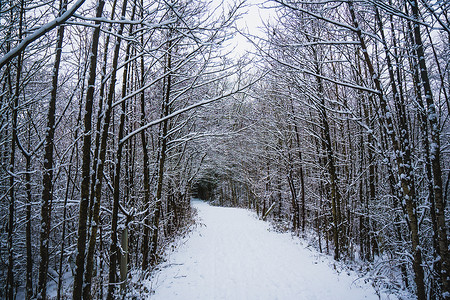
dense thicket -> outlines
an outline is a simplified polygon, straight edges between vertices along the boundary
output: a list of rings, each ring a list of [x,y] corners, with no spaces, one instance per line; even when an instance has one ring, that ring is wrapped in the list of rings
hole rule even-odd
[[[269,72],[252,90],[252,96],[242,101],[240,107],[228,109],[236,116],[228,126],[245,129],[226,145],[217,146],[233,150],[229,157],[225,150],[213,163],[220,166],[220,172],[205,172],[200,189],[219,204],[246,206],[256,209],[263,218],[270,216],[279,224],[311,238],[311,242],[322,251],[333,254],[336,260],[361,263],[363,271],[366,266],[379,289],[408,290],[420,299],[443,299],[449,297],[448,224],[449,174],[449,50],[448,5],[441,2],[393,1],[386,3],[367,1],[280,1],[267,3],[277,8],[277,16],[266,26],[266,39],[255,38],[259,53],[261,73]]]
[[[238,72],[238,67],[224,58],[223,44],[231,37],[231,27],[238,16],[239,4],[220,6],[198,1],[162,1],[118,0],[91,2],[8,1],[1,4],[0,110],[1,200],[1,277],[0,298],[62,298],[70,294],[75,299],[105,298],[112,299],[130,291],[131,270],[142,278],[159,262],[165,246],[191,222],[190,191],[206,151],[200,124],[205,112],[195,108],[226,98],[246,88],[231,84],[230,76]]]
[[[263,219],[272,218],[281,230],[291,230],[336,259],[356,266],[371,278],[378,289],[417,295],[417,299],[445,299],[450,297],[448,244],[450,164],[449,147],[449,116],[450,44],[449,5],[444,1],[390,0],[386,3],[377,1],[266,1],[277,16],[267,24],[265,38],[248,35],[258,52],[248,55],[254,61],[229,59],[223,47],[232,36],[241,5],[183,0],[160,1],[156,0],[40,1],[12,0],[0,4],[0,270],[0,298],[62,298],[70,294],[74,299],[115,298],[127,293],[143,296],[150,291],[138,286],[160,260],[165,246],[191,223],[190,194],[221,204],[254,208]]]

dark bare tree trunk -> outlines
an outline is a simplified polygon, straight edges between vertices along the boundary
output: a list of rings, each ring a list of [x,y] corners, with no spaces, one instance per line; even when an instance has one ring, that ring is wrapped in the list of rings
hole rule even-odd
[[[15,185],[14,170],[16,150],[16,145],[15,138],[17,134],[17,113],[18,101],[16,101],[17,97],[15,97],[13,110],[12,115],[12,131],[11,150],[9,170],[10,174],[9,199],[8,224],[8,260],[7,283],[7,296],[10,300],[14,299],[14,275],[13,271],[14,267],[14,251],[13,238],[14,228],[15,200]]]
[[[420,125],[421,137],[420,137],[423,148],[423,154],[424,166],[426,177],[426,184],[428,195],[428,201],[430,204],[430,212],[433,230],[433,252],[434,258],[433,269],[438,275],[438,281],[441,282],[441,275],[442,269],[441,264],[438,231],[433,183],[432,166],[430,155],[429,130],[427,113],[425,105],[423,101],[419,66],[416,58],[416,53],[415,46],[411,46],[410,57],[411,68],[413,69],[413,75],[415,91],[415,96],[418,107],[418,118]],[[411,22],[408,22],[408,32],[412,45],[415,45],[414,36],[414,30],[412,29]],[[431,296],[436,298],[436,291],[431,291]]]
[[[385,51],[388,68],[391,87],[394,98],[394,102],[399,120],[398,124],[400,129],[400,141],[399,146],[404,156],[397,158],[402,160],[402,165],[398,168],[404,194],[406,206],[409,218],[410,225],[414,259],[413,266],[417,278],[416,280],[417,294],[420,299],[425,296],[425,287],[423,283],[423,269],[421,265],[422,260],[422,256],[420,248],[419,233],[419,227],[416,210],[417,210],[416,197],[414,178],[414,172],[412,168],[411,147],[405,105],[402,91],[398,90],[395,78],[394,67],[391,61],[389,50],[387,45],[381,18],[377,8],[376,11],[376,17],[382,39],[382,43]],[[395,48],[395,36],[393,36],[394,46]],[[396,64],[398,67],[398,60]]]
[[[94,149],[93,158],[93,171],[91,175],[90,191],[93,191],[90,193],[89,208],[89,217],[88,224],[90,225],[92,218],[94,202],[95,192],[95,187],[97,174],[98,158],[99,153],[100,149],[101,128],[103,116],[103,105],[105,101],[105,92],[107,84],[107,79],[108,52],[111,34],[106,34],[106,40],[104,44],[103,63],[101,71],[101,75],[99,93],[97,120],[96,124],[95,135]],[[111,19],[114,19],[117,2],[117,0],[114,0],[112,4]],[[113,24],[111,23],[108,29],[112,33]]]
[[[415,193],[411,169],[410,157],[407,153],[405,157],[400,155],[401,149],[398,139],[395,133],[392,116],[387,105],[380,79],[374,68],[368,53],[366,45],[356,15],[352,1],[347,2],[354,27],[356,28],[355,32],[359,40],[367,67],[372,78],[379,96],[381,112],[382,123],[386,122],[387,127],[387,131],[394,149],[394,153],[401,185],[406,205],[407,215],[411,235],[413,258],[413,266],[417,291],[416,292],[419,299],[425,299],[424,274],[422,264],[422,256],[419,241],[419,231],[415,205]],[[404,147],[409,147],[409,139],[407,139]],[[398,105],[399,99],[394,99]],[[385,47],[385,39],[384,44]]]
[[[61,226],[62,226],[61,243],[60,252],[60,257],[58,269],[58,277],[57,296],[57,300],[61,299],[61,293],[63,278],[63,264],[65,249],[66,230],[67,206],[67,202],[69,197],[71,177],[72,165],[70,164],[68,168],[67,175],[67,180],[65,194],[64,202],[63,219]],[[73,148],[70,156],[70,160],[71,162],[74,154],[74,150]]]
[[[15,208],[15,176],[14,172],[15,168],[16,144],[18,142],[17,131],[17,125],[19,103],[20,85],[22,66],[22,53],[18,54],[17,64],[16,83],[13,96],[12,119],[12,126],[11,149],[9,167],[8,169],[10,174],[9,191],[8,227],[8,239],[7,243],[8,259],[8,266],[6,282],[6,292],[7,298],[11,300],[14,299],[14,252],[13,237],[15,226],[14,222]],[[19,19],[19,25],[18,31],[19,42],[22,38],[24,5],[24,1],[21,1],[21,5]],[[10,65],[8,64],[7,68],[8,76],[10,76]],[[7,43],[7,51],[9,51],[10,45],[9,40]],[[30,157],[27,156],[27,162]],[[11,81],[10,84],[10,89],[11,88]]]
[[[91,230],[86,258],[86,269],[83,290],[83,299],[91,299],[91,287],[94,262],[94,257],[96,245],[97,232],[98,230],[100,219],[99,217],[102,191],[103,173],[105,162],[110,122],[111,122],[112,106],[115,93],[115,87],[117,76],[118,63],[122,33],[124,28],[124,23],[121,23],[118,30],[116,40],[113,58],[112,67],[111,78],[106,106],[103,121],[102,136],[100,146],[99,156],[97,164],[96,174],[97,176],[95,186],[95,194],[93,210]],[[121,18],[125,18],[127,4],[128,0],[124,0],[122,7]]]
[[[298,232],[298,230],[300,226],[300,217],[298,201],[292,174],[292,170],[289,170],[289,174],[287,177],[287,179],[289,186],[291,194],[291,198],[293,211],[293,228],[294,232]]]
[[[430,125],[431,135],[430,156],[433,175],[434,198],[436,211],[437,227],[437,231],[441,261],[441,268],[442,294],[444,298],[450,297],[450,260],[448,250],[447,229],[445,217],[445,202],[443,196],[442,171],[440,161],[441,152],[440,145],[440,127],[436,107],[434,103],[432,91],[427,69],[423,44],[420,30],[419,13],[419,9],[417,0],[409,0],[412,12],[412,16],[414,20],[414,34],[415,48],[420,70],[420,76],[424,92],[425,99],[427,106],[427,114]]]
[[[65,251],[66,243],[66,235],[67,225],[66,227],[67,219],[67,205],[69,197],[73,199],[74,192],[75,188],[75,184],[78,173],[78,141],[72,149],[71,152],[69,161],[70,161],[67,172],[67,178],[65,194],[64,202],[63,219],[61,226],[62,226],[61,243],[60,252],[60,258],[58,270],[58,276],[57,296],[57,300],[60,300],[62,297],[63,271],[63,263]],[[72,176],[72,165],[74,154],[76,163],[75,168],[75,180]],[[80,105],[80,107],[76,123],[77,125],[77,129],[81,121],[81,115],[82,109]],[[76,142],[78,139],[78,128],[74,134],[74,139]],[[70,185],[72,181],[71,192],[70,189]],[[83,72],[85,73],[85,69]]]
[[[155,265],[157,262],[157,251],[159,227],[160,218],[162,206],[162,195],[164,172],[164,167],[166,156],[167,140],[167,136],[169,124],[168,125],[169,120],[165,119],[163,122],[161,131],[160,132],[161,144],[161,148],[159,158],[158,180],[157,185],[156,199],[154,215],[153,222],[153,229],[151,250],[150,255],[151,265]],[[165,78],[165,91],[163,105],[163,117],[168,116],[169,112],[170,99],[171,93],[171,84],[172,78],[171,74],[172,62],[172,42],[169,40],[167,48],[167,61],[166,70],[168,74]]]
[[[51,96],[49,103],[47,125],[45,135],[44,149],[43,178],[43,187],[41,209],[40,253],[39,278],[37,296],[38,299],[47,299],[47,276],[49,260],[49,241],[50,235],[51,209],[53,198],[53,156],[54,144],[56,104],[57,98],[58,80],[61,58],[64,34],[64,26],[59,26],[57,33],[56,55],[53,68]],[[62,0],[60,10],[60,16],[67,10],[67,2]]]
[[[333,240],[335,245],[334,254],[334,260],[340,260],[340,244],[341,240],[340,233],[341,222],[340,211],[340,195],[338,191],[337,177],[334,159],[334,152],[332,148],[329,123],[326,111],[324,93],[322,80],[320,77],[316,77],[319,95],[321,103],[318,106],[319,115],[321,119],[324,148],[326,152],[328,173],[330,177],[331,199],[331,204],[333,223],[332,229],[333,231]],[[320,70],[317,65],[316,73],[320,75]]]
[[[296,119],[294,107],[291,98],[291,108],[293,116],[294,125],[294,129],[296,136],[296,140],[297,144],[300,167],[299,168],[300,184],[301,214],[301,229],[303,233],[305,232],[306,220],[306,207],[305,190],[304,175],[302,154],[300,140],[300,136],[298,126]]]
[[[12,113],[12,131],[11,150],[9,170],[10,174],[9,195],[8,227],[8,260],[7,283],[7,296],[10,300],[14,299],[14,275],[13,271],[14,267],[14,251],[13,238],[14,228],[15,200],[15,178],[14,172],[16,149],[17,123],[17,119],[18,97],[14,97],[14,105]]]
[[[118,224],[118,216],[120,201],[120,181],[121,175],[122,155],[124,143],[120,141],[124,138],[126,114],[126,102],[122,101],[121,105],[120,118],[118,137],[118,148],[116,154],[116,158],[114,176],[114,182],[112,219],[111,230],[110,260],[109,281],[107,299],[113,299],[113,295],[115,284],[117,283],[116,276],[116,266],[118,259],[118,255],[119,253],[117,228]],[[128,72],[130,65],[126,64],[124,68],[122,83],[122,100],[126,97],[127,92]],[[131,43],[128,41],[125,56],[125,61],[129,61],[131,47]],[[134,4],[131,18],[133,21],[136,8]],[[129,34],[131,35],[133,28],[130,24]],[[128,243],[128,237],[125,242]],[[121,280],[125,280],[122,277]]]
[[[142,245],[142,269],[147,271],[149,262],[148,257],[149,248],[148,250],[150,236],[150,216],[149,212],[150,206],[150,185],[149,162],[149,158],[147,146],[147,139],[145,133],[145,131],[141,131],[141,139],[143,155],[143,166],[144,184],[143,182],[144,190],[144,201],[145,215],[143,232],[144,234]],[[141,123],[141,127],[145,124],[146,119],[145,110],[145,95],[143,91],[140,95]],[[140,66],[141,80],[140,85],[144,86],[145,75],[144,70],[144,60],[141,56]],[[143,42],[143,36],[140,41]]]
[[[26,273],[26,299],[31,299],[33,295],[33,273],[32,275],[33,269],[32,246],[31,237],[32,239],[31,221],[31,205],[32,201],[31,182],[31,154],[26,157],[26,190],[27,194],[26,211],[26,254],[27,258]]]
[[[300,169],[299,167],[299,169],[301,193],[301,221],[302,219],[301,225],[301,229],[303,233],[305,232],[306,224],[306,204],[305,189],[304,174],[302,157],[302,153],[299,148]]]
[[[97,69],[96,71],[100,31],[100,22],[96,21],[97,27],[94,29],[92,38],[89,74],[84,117],[84,129],[82,157],[82,171],[81,194],[79,218],[78,230],[77,249],[76,264],[73,288],[73,299],[77,300],[82,298],[83,282],[84,269],[87,234],[87,224],[89,204],[90,185],[91,159],[90,153],[91,149],[92,127],[92,114],[94,98],[94,92]],[[104,0],[99,0],[97,5],[96,16],[98,19],[102,16],[104,4]]]
[[[149,266],[149,252],[150,230],[150,202],[151,198],[150,187],[150,169],[149,156],[147,144],[147,140],[145,131],[141,131],[140,135],[141,139],[143,155],[143,170],[144,180],[143,184],[144,190],[144,210],[145,208],[144,223],[143,233],[144,235],[142,245],[142,270],[147,270]],[[145,95],[143,91],[140,95],[140,103],[141,117],[140,121],[142,126],[146,123],[146,116]],[[140,84],[142,88],[145,83],[145,66],[144,59],[145,58],[141,57],[140,62]],[[144,44],[144,39],[141,35],[141,43]],[[143,9],[141,9],[141,19],[143,16]],[[141,0],[141,5],[143,8],[143,0]]]

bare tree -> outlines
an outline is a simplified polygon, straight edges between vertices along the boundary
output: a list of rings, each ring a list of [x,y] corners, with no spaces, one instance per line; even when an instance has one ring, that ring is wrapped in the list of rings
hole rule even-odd
[[[87,235],[88,230],[87,225],[89,202],[91,162],[91,158],[92,118],[92,114],[94,99],[94,93],[97,70],[97,57],[100,33],[100,21],[96,21],[96,26],[92,34],[90,62],[88,80],[88,90],[86,94],[85,109],[83,118],[84,122],[83,148],[82,151],[82,169],[81,196],[79,214],[78,233],[77,246],[76,265],[73,288],[73,299],[81,299],[83,287],[83,277],[85,268],[85,258]],[[99,0],[96,11],[96,17],[99,18],[103,15],[103,8],[105,3],[103,0]]]

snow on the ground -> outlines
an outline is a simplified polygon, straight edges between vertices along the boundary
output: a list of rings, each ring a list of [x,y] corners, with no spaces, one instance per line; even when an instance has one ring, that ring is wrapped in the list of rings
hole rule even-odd
[[[198,211],[198,215],[202,224],[186,239],[184,244],[174,251],[151,279],[151,289],[155,291],[150,297],[151,300],[161,299],[166,300],[179,299],[188,300],[199,299],[206,300],[215,299],[248,300],[277,299],[286,300],[343,299],[348,300],[379,299],[372,287],[360,280],[353,274],[343,272],[339,274],[313,250],[307,249],[289,234],[282,234],[271,231],[268,223],[258,220],[255,214],[245,209],[213,207],[204,202],[193,200],[192,204]],[[381,299],[397,299],[385,295]]]

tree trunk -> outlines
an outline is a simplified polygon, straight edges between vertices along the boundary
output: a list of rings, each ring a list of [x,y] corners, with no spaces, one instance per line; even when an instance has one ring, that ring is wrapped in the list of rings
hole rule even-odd
[[[32,201],[31,178],[31,155],[27,155],[26,158],[26,176],[25,174],[27,199],[26,204],[26,217],[25,215],[26,221],[26,282],[25,289],[26,299],[31,299],[33,295],[33,278],[32,274],[33,268],[32,245],[32,241],[31,240],[32,236],[31,223],[31,206]]]
[[[159,164],[158,177],[156,197],[155,209],[153,221],[153,229],[151,251],[150,253],[151,265],[155,265],[157,261],[157,248],[160,216],[162,207],[162,195],[164,172],[164,167],[166,156],[167,140],[168,124],[169,120],[165,119],[162,124],[161,137],[161,150],[159,158]],[[167,48],[167,61],[166,70],[170,73],[166,76],[165,91],[163,106],[163,117],[168,116],[169,112],[170,99],[171,93],[171,79],[172,56],[171,51],[172,43],[170,39]]]
[[[76,264],[72,296],[74,300],[81,299],[82,295],[85,257],[87,234],[87,224],[89,204],[90,181],[91,165],[91,158],[90,153],[91,149],[92,125],[92,114],[94,98],[94,92],[97,69],[96,71],[100,31],[100,21],[95,21],[96,26],[93,32],[91,47],[90,66],[89,70],[88,87],[86,98],[84,117],[84,128],[82,158],[82,171],[81,196],[79,214]],[[101,18],[103,12],[104,0],[99,0],[97,6],[96,17]]]
[[[61,58],[64,34],[64,26],[59,26],[57,33],[56,55],[53,68],[51,96],[48,109],[47,127],[45,132],[43,174],[43,186],[41,208],[41,220],[40,243],[40,254],[39,277],[37,295],[37,299],[47,299],[47,277],[49,258],[49,245],[50,233],[51,209],[53,198],[53,157],[54,143],[56,104],[57,98],[58,80]],[[61,1],[60,16],[67,10],[67,1]]]
[[[14,172],[16,149],[17,123],[17,119],[18,97],[14,97],[14,105],[12,113],[12,134],[11,147],[9,171],[10,175],[9,194],[8,228],[8,241],[7,245],[8,255],[7,287],[7,299],[14,300],[14,275],[13,271],[14,267],[14,254],[13,235],[15,226],[14,225],[15,203],[15,178]]]
[[[20,88],[20,84],[22,68],[22,53],[18,54],[17,64],[16,83],[13,96],[12,119],[12,130],[11,145],[10,160],[8,169],[10,174],[9,191],[8,225],[7,227],[8,233],[7,243],[8,259],[8,265],[6,283],[6,292],[7,298],[11,300],[14,299],[14,252],[13,237],[15,226],[15,222],[14,218],[15,212],[15,177],[14,173],[16,150],[16,142],[18,141],[17,132],[17,125]],[[19,41],[21,41],[22,37],[24,6],[24,1],[20,1],[19,27],[18,32]],[[8,64],[6,72],[10,75],[10,67]],[[29,279],[29,273],[27,273],[27,284],[30,284]],[[7,50],[9,52],[10,44],[8,41],[7,46]],[[28,164],[30,157],[26,156],[27,162]],[[10,77],[8,81],[12,81]],[[27,263],[29,262],[27,256]]]
[[[114,176],[113,208],[112,213],[111,237],[110,254],[110,259],[109,282],[107,299],[113,299],[114,286],[116,282],[116,263],[118,259],[118,253],[119,249],[118,244],[117,230],[118,222],[118,215],[120,203],[120,181],[121,175],[122,155],[124,143],[121,141],[124,136],[125,128],[126,106],[126,102],[122,101],[121,105],[120,118],[118,137],[118,148],[116,154],[116,158]],[[129,64],[124,65],[122,84],[122,100],[127,95],[127,88]],[[128,41],[126,50],[125,61],[129,60],[131,44]],[[125,230],[123,234],[126,235],[126,241],[128,246],[128,232]],[[136,6],[133,7],[132,19],[134,19],[134,15]],[[121,279],[123,282],[122,274],[123,267],[121,262]],[[120,289],[123,293],[123,284]],[[132,26],[130,26],[130,34],[132,31]],[[94,213],[94,218],[97,216]]]
[[[299,207],[297,199],[297,196],[292,176],[292,172],[290,169],[289,173],[290,173],[287,177],[287,179],[289,186],[291,194],[291,198],[293,211],[293,231],[297,233],[300,226],[300,218]]]
[[[127,227],[125,227],[122,233],[121,240],[121,244],[120,265],[120,269],[121,289],[121,293],[124,294],[126,289],[127,284],[126,284],[128,268],[128,251],[129,253],[128,246],[128,231]]]
[[[301,210],[301,229],[304,234],[306,223],[306,204],[305,193],[304,172],[303,167],[302,152],[300,142],[300,137],[299,132],[298,125],[296,120],[294,107],[292,101],[292,97],[291,99],[291,109],[293,116],[294,126],[294,130],[296,135],[296,139],[298,151],[299,161],[300,165],[299,172],[300,180]]]
[[[61,242],[60,253],[60,257],[58,271],[57,296],[57,300],[61,299],[61,293],[63,278],[63,264],[65,248],[65,243],[66,235],[65,237],[66,230],[67,204],[69,196],[70,185],[72,164],[68,165],[67,178],[65,193],[64,202],[63,216],[63,220],[61,225],[62,227]],[[70,159],[69,161],[71,162],[74,154],[74,147],[71,152]],[[75,134],[75,140],[77,140],[77,134]]]
[[[111,77],[107,102],[104,115],[101,141],[98,161],[97,166],[97,175],[95,187],[95,195],[91,229],[87,253],[86,256],[86,269],[83,287],[83,299],[91,299],[91,287],[94,264],[94,257],[96,244],[96,240],[100,219],[99,217],[102,192],[103,174],[107,149],[107,143],[109,132],[109,128],[111,120],[112,106],[115,93],[119,55],[124,25],[125,24],[121,23],[118,30],[116,40],[113,58]],[[126,14],[127,0],[124,0],[121,14],[121,18],[124,19]]]
[[[424,48],[420,31],[419,12],[418,4],[417,0],[409,0],[412,12],[412,16],[414,20],[414,36],[416,55],[419,63],[421,79],[427,106],[427,111],[428,119],[430,123],[431,135],[430,156],[433,175],[434,198],[436,211],[437,225],[437,231],[439,246],[440,256],[442,260],[441,267],[442,294],[444,298],[450,297],[450,260],[448,250],[447,229],[445,217],[445,202],[443,196],[442,171],[440,163],[441,150],[440,147],[440,127],[436,107],[434,103],[432,91],[425,60]]]
[[[103,52],[103,63],[101,71],[101,75],[99,93],[98,108],[96,126],[95,133],[95,137],[93,159],[93,172],[91,172],[90,194],[89,205],[89,218],[88,223],[90,227],[92,221],[93,207],[94,206],[95,188],[97,173],[98,159],[100,148],[101,128],[104,111],[103,110],[103,105],[105,101],[105,92],[107,84],[107,75],[108,56],[109,52],[108,52],[111,34],[107,34]],[[117,3],[117,0],[114,0],[112,4],[111,15],[111,20],[113,20],[115,16],[115,12]],[[108,29],[109,32],[112,32],[113,27],[113,23],[111,23]]]
[[[150,237],[150,216],[149,212],[150,206],[150,185],[149,162],[149,158],[147,146],[147,140],[144,129],[141,133],[141,141],[142,145],[143,157],[144,193],[144,199],[145,215],[143,232],[144,234],[142,245],[142,269],[147,271],[149,262],[148,259],[148,255],[149,249],[148,249]],[[141,121],[141,127],[145,124],[146,119],[145,112],[145,95],[143,91],[140,95]],[[141,86],[144,86],[144,60],[141,56],[140,68],[141,74]],[[143,42],[143,38],[142,36],[141,42]]]
[[[397,110],[400,138],[399,146],[404,156],[397,156],[403,163],[398,167],[399,175],[401,180],[402,188],[404,194],[407,211],[409,218],[414,259],[413,266],[416,276],[417,295],[419,299],[425,298],[425,287],[423,281],[424,273],[423,275],[422,259],[419,236],[419,225],[417,219],[417,209],[414,176],[414,172],[412,168],[411,147],[405,105],[403,98],[403,93],[397,89],[394,71],[394,67],[392,64],[389,51],[383,29],[382,21],[377,8],[376,11],[376,17],[380,32],[384,49],[389,72],[389,77],[394,98],[394,103]],[[393,36],[394,44],[395,49],[395,37]]]
[[[395,133],[393,124],[392,115],[389,111],[386,100],[383,93],[383,89],[378,74],[376,73],[371,60],[369,56],[365,42],[362,36],[362,32],[357,19],[352,1],[347,1],[354,27],[356,28],[355,32],[360,42],[366,64],[373,81],[378,92],[380,103],[382,122],[386,120],[387,131],[394,149],[394,154],[397,166],[404,198],[406,203],[406,207],[411,234],[413,258],[413,267],[415,275],[415,279],[417,290],[416,292],[419,299],[425,299],[424,273],[422,266],[422,257],[421,250],[419,246],[419,231],[415,206],[415,192],[412,180],[413,175],[411,171],[412,166],[410,161],[405,162],[403,156],[399,155],[402,151]],[[405,142],[409,143],[409,139]]]
[[[338,191],[337,177],[334,159],[334,153],[332,147],[328,119],[326,111],[324,93],[322,80],[320,77],[316,77],[319,95],[321,102],[318,106],[319,115],[322,123],[322,132],[324,140],[324,144],[327,157],[327,166],[330,178],[331,196],[331,204],[333,223],[332,229],[333,231],[333,238],[335,246],[334,253],[334,260],[340,260],[340,244],[341,240],[340,233],[341,222],[340,211],[340,195]],[[316,70],[317,74],[320,74],[320,69],[318,65]]]
[[[441,276],[442,270],[441,264],[442,264],[440,253],[437,219],[436,214],[436,208],[434,196],[432,165],[430,155],[429,128],[426,108],[423,100],[419,66],[417,60],[413,58],[416,57],[416,51],[413,45],[410,54],[410,59],[413,71],[415,96],[418,107],[418,118],[420,125],[421,136],[420,137],[423,149],[423,158],[426,177],[426,186],[428,194],[428,201],[430,205],[430,212],[433,230],[433,238],[432,236],[433,244],[433,269],[438,275],[438,282],[442,285],[442,280]],[[409,21],[408,23],[408,32],[412,44],[415,45],[413,30]],[[432,290],[431,295],[432,297],[436,297],[436,292]]]

